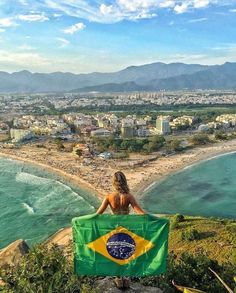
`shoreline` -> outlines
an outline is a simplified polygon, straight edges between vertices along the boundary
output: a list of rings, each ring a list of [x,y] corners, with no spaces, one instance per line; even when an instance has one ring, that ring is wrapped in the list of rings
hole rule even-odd
[[[142,193],[140,192],[145,193],[149,190],[156,185],[157,185],[167,179],[167,177],[181,172],[187,169],[191,169],[193,167],[197,165],[205,162],[210,160],[219,158],[223,156],[229,155],[235,153],[236,153],[236,149],[235,151],[232,151],[224,153],[220,153],[219,155],[209,156],[205,158],[202,158],[188,165],[184,166],[183,166],[179,169],[177,169],[173,171],[171,171],[167,174],[163,176],[159,177],[159,176],[155,179],[151,179],[149,184],[148,180],[147,183],[137,191],[137,194]],[[142,197],[141,195],[140,198]]]
[[[32,166],[33,167],[37,167],[43,171],[45,171],[53,173],[58,176],[66,180],[65,181],[64,183],[67,183],[86,190],[87,191],[91,193],[95,193],[94,196],[98,195],[97,196],[101,199],[102,199],[101,191],[96,190],[95,187],[90,184],[82,179],[67,173],[65,171],[58,169],[46,164],[26,158],[19,157],[13,154],[5,153],[1,151],[0,152],[0,158],[4,158],[21,162]]]
[[[161,158],[158,160],[164,162],[169,160],[167,159],[173,158],[173,162],[177,159],[184,158],[188,155],[191,156],[185,162],[185,160],[179,164],[175,165],[174,163],[170,169],[166,170],[161,174],[155,174],[151,176],[143,182],[141,186],[139,184],[134,190],[138,199],[142,199],[146,192],[156,185],[162,182],[167,179],[167,177],[183,171],[183,170],[188,169],[196,165],[204,162],[210,160],[235,153],[236,153],[236,139],[226,142],[221,142],[210,145],[203,146],[201,147],[197,147],[191,150],[189,150],[183,153],[178,153],[170,157],[166,158]],[[154,168],[160,164],[155,164]]]
[[[196,164],[225,155],[236,152],[236,139],[227,141],[201,146],[166,157],[161,157],[154,161],[149,161],[138,166],[130,167],[129,162],[125,165],[119,166],[117,162],[116,166],[112,166],[112,161],[101,161],[97,169],[86,169],[85,173],[88,177],[70,174],[63,164],[70,165],[70,162],[74,162],[70,154],[66,155],[65,153],[58,153],[55,155],[50,156],[50,161],[42,154],[40,154],[36,157],[33,151],[27,149],[22,151],[18,149],[0,149],[0,157],[11,159],[38,167],[46,171],[51,172],[65,180],[65,184],[67,183],[80,188],[84,189],[93,194],[95,198],[102,200],[107,193],[111,190],[111,177],[114,171],[118,171],[118,168],[125,173],[132,192],[139,200],[151,188],[176,172],[180,172],[186,168],[190,168]],[[59,162],[59,165],[53,166],[53,162]],[[104,164],[107,164],[105,168],[101,169]],[[63,160],[57,160],[63,158]]]

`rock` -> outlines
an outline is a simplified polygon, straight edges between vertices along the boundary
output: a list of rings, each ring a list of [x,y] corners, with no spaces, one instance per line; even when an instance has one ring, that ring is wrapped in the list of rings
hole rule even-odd
[[[1,287],[5,286],[5,282],[0,278],[0,287]]]
[[[15,265],[20,262],[21,257],[28,253],[29,251],[29,247],[25,241],[23,240],[16,240],[16,241],[12,243],[0,251],[0,266],[5,265],[3,264]]]
[[[97,282],[95,286],[97,290],[98,293],[104,293],[102,292],[111,293],[119,293],[123,292],[132,293],[160,293],[164,292],[160,289],[156,287],[144,286],[142,284],[138,283],[132,283],[131,281],[130,288],[131,289],[126,289],[125,291],[119,290],[121,289],[116,288],[114,281],[114,277],[107,277],[105,278],[97,281]]]
[[[64,255],[70,257],[72,256],[72,228],[70,227],[67,228],[63,228],[58,231],[54,234],[48,239],[43,243],[49,247],[55,244],[60,247],[63,251]]]
[[[45,243],[46,245],[50,245],[57,244],[59,246],[67,246],[71,243],[72,239],[72,228],[70,227],[66,228],[63,228],[58,231],[49,238],[47,239]]]

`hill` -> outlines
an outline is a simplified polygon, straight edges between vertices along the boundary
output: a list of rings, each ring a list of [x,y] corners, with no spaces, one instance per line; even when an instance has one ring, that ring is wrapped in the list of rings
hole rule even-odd
[[[88,92],[92,91],[105,92],[147,91],[170,90],[180,90],[187,89],[191,90],[198,89],[236,89],[236,63],[226,63],[222,65],[216,65],[210,66],[195,64],[174,63],[168,64],[158,62],[158,63],[147,64],[139,66],[130,66],[120,71],[109,73],[102,73],[96,72],[88,74],[75,74],[67,72],[41,73],[32,73],[28,71],[23,71],[11,73],[4,72],[0,72],[0,92],[5,93],[22,93],[53,92]]]
[[[181,285],[199,289],[209,293],[219,293],[226,292],[224,288],[209,270],[209,267],[218,273],[231,288],[234,288],[233,277],[235,273],[236,263],[236,241],[235,236],[236,222],[232,220],[212,219],[197,217],[185,217],[178,215],[170,217],[172,227],[169,240],[169,254],[167,272],[160,276],[137,278],[132,278],[132,287],[135,281],[140,290],[131,292],[156,292],[173,293],[177,292],[172,284],[172,280]],[[16,265],[0,269],[0,291],[7,292],[50,292],[54,293],[71,292],[104,292],[104,288],[100,290],[98,286],[100,282],[108,282],[112,290],[114,286],[111,283],[112,279],[99,277],[81,277],[77,278],[74,274],[72,260],[72,241],[71,228],[66,228],[56,233],[42,245],[36,247],[32,250],[28,252],[24,252],[20,262]],[[11,255],[15,263],[17,258],[8,250],[6,256]],[[19,261],[19,249],[16,249],[18,259]]]

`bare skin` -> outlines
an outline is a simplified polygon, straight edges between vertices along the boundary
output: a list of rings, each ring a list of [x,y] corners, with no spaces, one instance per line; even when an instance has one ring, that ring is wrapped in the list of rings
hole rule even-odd
[[[108,206],[110,206],[111,210],[112,210],[113,214],[129,214],[129,206],[131,205],[134,210],[137,214],[145,214],[145,213],[139,205],[132,194],[120,194],[117,192],[113,192],[113,193],[106,196],[101,205],[97,211],[97,214],[101,214],[105,211]]]

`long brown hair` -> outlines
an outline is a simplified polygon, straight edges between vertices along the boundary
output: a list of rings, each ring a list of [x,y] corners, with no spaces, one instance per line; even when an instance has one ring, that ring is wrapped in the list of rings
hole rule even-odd
[[[113,180],[112,184],[114,188],[114,189],[120,193],[124,194],[128,194],[130,190],[129,189],[127,182],[127,180],[123,172],[119,171],[117,172],[115,172],[113,176]]]

